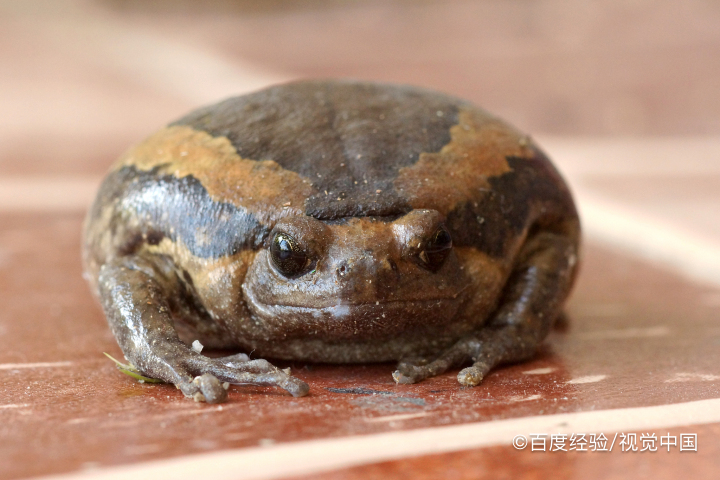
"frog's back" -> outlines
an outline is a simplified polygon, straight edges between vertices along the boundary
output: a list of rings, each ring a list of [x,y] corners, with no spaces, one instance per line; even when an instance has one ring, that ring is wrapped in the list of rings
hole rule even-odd
[[[298,174],[312,183],[313,190],[304,202],[305,213],[320,219],[330,219],[349,216],[398,215],[411,210],[409,202],[394,183],[401,169],[415,165],[423,152],[438,152],[451,141],[450,128],[457,123],[462,101],[445,95],[412,87],[350,82],[299,82],[270,88],[253,94],[234,98],[194,112],[174,123],[228,139],[243,159],[272,160],[284,169]]]

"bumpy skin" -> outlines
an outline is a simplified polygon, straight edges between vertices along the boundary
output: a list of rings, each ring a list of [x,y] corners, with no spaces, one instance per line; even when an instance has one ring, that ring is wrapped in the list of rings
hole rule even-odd
[[[153,135],[122,156],[105,180],[86,222],[84,257],[87,276],[100,299],[112,329],[126,357],[144,374],[176,384],[186,395],[212,402],[226,398],[220,382],[278,385],[297,396],[307,394],[308,385],[262,360],[250,360],[244,355],[215,360],[194,352],[187,344],[198,338],[205,346],[239,348],[255,356],[323,362],[367,362],[400,360],[393,376],[398,383],[412,383],[470,362],[457,378],[463,385],[477,385],[494,365],[531,358],[546,335],[571,288],[575,274],[580,232],[578,217],[566,185],[542,152],[524,135],[467,102],[418,88],[351,82],[297,82],[235,98],[195,111]],[[277,232],[293,236],[310,261],[301,274],[288,277],[280,272],[267,251]],[[436,269],[426,266],[428,241],[443,225],[452,238],[452,249]]]

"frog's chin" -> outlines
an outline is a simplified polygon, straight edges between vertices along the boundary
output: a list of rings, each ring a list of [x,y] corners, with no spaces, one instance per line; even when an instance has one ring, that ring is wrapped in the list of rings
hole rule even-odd
[[[257,323],[270,335],[275,332],[283,337],[305,338],[309,337],[329,341],[340,341],[352,339],[358,341],[387,338],[399,335],[421,336],[443,331],[459,320],[458,315],[462,302],[456,298],[447,298],[399,300],[356,303],[346,301],[330,302],[323,306],[313,306],[278,304],[265,303],[256,297],[251,290],[245,290],[245,298],[248,307]]]

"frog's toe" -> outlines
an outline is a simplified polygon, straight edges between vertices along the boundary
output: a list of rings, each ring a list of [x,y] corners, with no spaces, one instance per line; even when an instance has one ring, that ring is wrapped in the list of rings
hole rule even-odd
[[[407,371],[404,372],[399,369],[392,373],[393,378],[397,384],[411,384],[415,383],[420,380],[417,380],[413,374],[408,375]]]
[[[423,359],[416,362],[404,361],[399,363],[396,371],[392,375],[397,384],[411,384],[416,383],[425,379],[442,373],[450,367],[441,359],[437,359],[433,361],[428,361]]]
[[[460,365],[471,359],[470,355],[476,347],[477,342],[473,338],[470,338],[459,341],[434,359],[422,358],[407,359],[400,362],[393,376],[396,382],[402,384],[415,383],[427,378],[433,377],[442,374],[452,367]]]
[[[485,375],[489,369],[477,365],[473,365],[462,370],[458,373],[457,377],[458,381],[461,385],[468,386],[476,386],[481,383]]]
[[[399,362],[396,369],[392,374],[394,381],[399,384],[413,384],[427,377],[422,375],[422,365],[427,363],[424,359],[416,358],[411,359],[406,359]]]
[[[176,385],[186,397],[191,397],[197,402],[206,402],[211,404],[218,403],[224,403],[227,399],[227,390],[219,380],[211,374],[206,373],[196,377],[191,381],[178,384]]]

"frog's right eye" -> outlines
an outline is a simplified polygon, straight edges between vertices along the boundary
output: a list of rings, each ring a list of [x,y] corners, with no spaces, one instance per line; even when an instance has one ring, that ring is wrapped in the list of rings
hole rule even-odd
[[[273,263],[279,272],[287,277],[294,277],[302,273],[306,268],[310,261],[308,255],[304,252],[295,238],[288,234],[283,232],[277,232],[273,238],[270,247],[270,255]]]
[[[435,272],[439,270],[452,249],[452,238],[446,227],[441,225],[433,234],[426,243],[423,250],[421,250],[417,257],[421,266],[433,272]]]

